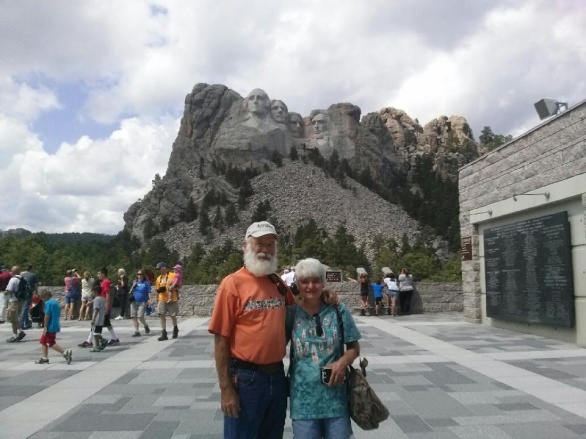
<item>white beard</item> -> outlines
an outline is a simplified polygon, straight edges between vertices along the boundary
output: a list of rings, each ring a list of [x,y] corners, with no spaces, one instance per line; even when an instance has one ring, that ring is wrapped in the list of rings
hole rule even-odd
[[[276,255],[271,256],[270,254],[262,252],[261,254],[265,255],[271,259],[262,259],[258,257],[258,255],[251,250],[249,245],[247,245],[244,254],[243,260],[246,267],[252,274],[258,277],[264,276],[268,275],[277,271],[277,260]]]

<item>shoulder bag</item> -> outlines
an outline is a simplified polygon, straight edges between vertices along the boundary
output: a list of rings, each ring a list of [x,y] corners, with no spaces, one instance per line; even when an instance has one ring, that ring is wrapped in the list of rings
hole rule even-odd
[[[366,380],[366,368],[369,361],[365,358],[359,358],[359,370],[350,365],[348,367],[348,376],[346,381],[348,390],[350,418],[363,430],[371,430],[379,428],[379,423],[385,421],[389,416],[389,412]],[[338,306],[335,304],[335,308],[340,328],[341,342],[340,342],[342,356],[345,350],[344,337],[344,326]]]

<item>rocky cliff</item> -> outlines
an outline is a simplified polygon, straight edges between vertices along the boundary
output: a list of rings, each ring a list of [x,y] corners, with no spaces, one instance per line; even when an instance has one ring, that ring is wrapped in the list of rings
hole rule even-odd
[[[442,116],[422,126],[402,110],[387,108],[361,117],[361,108],[349,103],[338,103],[303,116],[289,110],[284,102],[272,99],[261,89],[255,89],[246,98],[222,85],[197,84],[187,96],[179,133],[173,145],[167,172],[144,198],[131,206],[125,215],[125,229],[143,242],[154,235],[163,238],[184,257],[198,240],[212,246],[229,237],[239,242],[258,203],[269,201],[274,216],[285,233],[293,230],[298,224],[310,218],[330,232],[342,222],[359,243],[370,242],[377,233],[399,239],[404,233],[413,238],[421,226],[399,206],[387,201],[357,182],[357,176],[366,174],[381,187],[397,188],[415,193],[419,190],[408,178],[419,157],[427,157],[433,162],[433,172],[445,179],[456,181],[458,168],[479,155],[466,119],[456,116]],[[195,213],[211,206],[224,217],[229,212],[234,221],[204,236]],[[329,163],[347,170],[346,174],[355,178],[338,178],[327,172]],[[315,158],[320,156],[325,165],[317,168]],[[288,159],[299,154],[300,160]]]

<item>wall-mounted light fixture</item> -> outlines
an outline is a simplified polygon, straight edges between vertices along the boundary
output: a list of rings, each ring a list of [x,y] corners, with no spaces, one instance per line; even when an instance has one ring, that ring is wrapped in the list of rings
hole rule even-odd
[[[549,200],[550,196],[550,192],[548,191],[547,191],[543,193],[534,193],[518,194],[514,194],[513,196],[513,200],[516,201],[517,201],[517,197],[522,196],[545,196],[546,200]]]
[[[487,214],[490,216],[492,216],[493,211],[489,209],[490,210],[485,211],[469,213],[465,214],[463,214],[464,217],[468,216],[469,217],[473,215],[476,215]]]
[[[542,120],[554,115],[557,115],[568,109],[568,103],[560,102],[554,99],[544,98],[534,104],[534,106],[539,116],[540,120]]]

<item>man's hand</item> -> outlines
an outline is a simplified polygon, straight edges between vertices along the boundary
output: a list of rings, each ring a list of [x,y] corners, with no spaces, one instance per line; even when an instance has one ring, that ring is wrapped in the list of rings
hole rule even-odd
[[[221,390],[221,409],[224,414],[231,417],[238,418],[240,409],[239,398],[236,390],[233,385],[229,385],[224,389]]]
[[[329,289],[324,289],[322,293],[322,299],[326,305],[331,306],[335,305],[339,303],[339,299],[337,295],[333,290]]]

